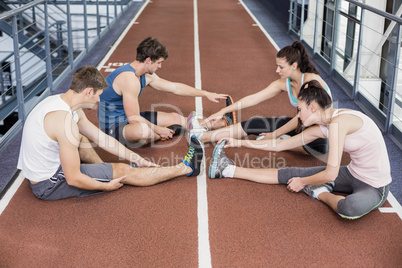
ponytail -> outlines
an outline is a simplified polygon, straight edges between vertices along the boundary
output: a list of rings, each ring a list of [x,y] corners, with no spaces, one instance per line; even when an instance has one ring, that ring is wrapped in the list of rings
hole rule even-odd
[[[306,102],[307,105],[310,105],[313,101],[317,103],[321,108],[326,109],[332,106],[332,100],[329,94],[325,91],[317,80],[312,80],[308,82],[305,82],[302,86],[298,95],[298,100]]]
[[[302,73],[311,73],[318,74],[319,76],[319,72],[311,61],[309,56],[304,46],[303,46],[301,42],[297,41],[295,41],[291,46],[287,46],[281,49],[277,54],[277,58],[286,58],[286,59],[289,64],[290,65],[296,62],[298,66],[298,67]]]

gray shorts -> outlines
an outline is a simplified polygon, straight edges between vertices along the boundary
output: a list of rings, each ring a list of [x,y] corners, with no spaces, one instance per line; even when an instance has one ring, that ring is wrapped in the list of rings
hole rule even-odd
[[[346,198],[339,201],[337,207],[338,214],[343,218],[354,219],[359,218],[373,210],[377,209],[386,201],[389,190],[389,185],[377,188],[371,186],[354,177],[349,171],[346,166],[340,166],[338,177],[335,179],[334,192],[346,193],[347,194]],[[324,165],[323,167],[313,167],[303,168],[293,167],[281,169],[278,172],[278,178],[279,184],[287,184],[288,180],[294,177],[305,177],[313,175],[326,169]]]
[[[61,165],[53,176],[47,180],[34,184],[30,183],[31,188],[35,196],[40,199],[47,200],[57,200],[72,197],[82,197],[97,194],[105,191],[93,190],[88,190],[82,189],[69,185],[66,180]],[[111,163],[101,163],[97,164],[80,164],[80,172],[91,177],[98,181],[105,182],[109,182],[113,177],[113,169]]]

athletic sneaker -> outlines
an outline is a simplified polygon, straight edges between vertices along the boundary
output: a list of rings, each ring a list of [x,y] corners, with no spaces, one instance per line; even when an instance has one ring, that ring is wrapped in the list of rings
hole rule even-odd
[[[191,112],[187,118],[187,142],[190,146],[191,141],[191,137],[194,136],[199,137],[197,138],[201,139],[203,135],[203,133],[207,130],[201,126],[198,120],[200,119],[196,116],[196,112],[194,111],[192,112]]]
[[[328,183],[327,183],[319,185],[308,185],[303,188],[303,190],[306,194],[312,198],[317,199],[318,199],[314,192],[317,190],[322,190],[326,191],[330,193],[334,190],[333,189],[335,183],[334,182],[330,182]]]
[[[182,125],[178,124],[172,124],[165,126],[165,127],[172,130],[173,130],[173,137],[179,135],[184,132],[184,127]],[[160,139],[163,140],[168,140],[166,139]]]
[[[204,154],[204,148],[203,144],[196,136],[192,136],[191,139],[188,154],[180,161],[183,162],[186,166],[190,166],[192,168],[192,172],[186,176],[198,176],[200,173],[202,169],[201,164],[202,166],[202,161]]]
[[[229,165],[232,165],[233,163],[226,155],[224,149],[224,145],[226,144],[226,140],[225,140],[215,146],[213,153],[213,161],[210,166],[209,169],[209,176],[211,179],[218,178],[222,178],[223,176],[222,174],[224,169]]]
[[[260,135],[256,137],[256,140],[263,140],[265,136],[264,135]]]
[[[227,113],[221,118],[225,121],[226,126],[233,125],[237,123],[235,111]],[[226,106],[229,106],[233,104],[233,100],[231,96],[228,96],[226,99]]]
[[[283,140],[291,137],[291,136],[287,134],[284,134],[282,135],[276,139],[280,140]]]
[[[290,135],[284,134],[282,135],[276,139],[281,140],[286,139],[291,137]],[[256,140],[263,140],[265,136],[264,135],[261,135],[257,136]]]

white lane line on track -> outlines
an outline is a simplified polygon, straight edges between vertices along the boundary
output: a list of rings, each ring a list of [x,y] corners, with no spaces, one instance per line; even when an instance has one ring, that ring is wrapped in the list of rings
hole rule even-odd
[[[385,213],[397,213],[401,220],[402,220],[402,207],[394,196],[390,191],[387,198],[387,200],[390,204],[393,207],[391,208],[383,207],[379,208],[380,212]]]
[[[17,191],[24,180],[25,178],[22,172],[21,171],[19,175],[7,191],[3,197],[0,201],[0,216],[9,203],[16,192]]]
[[[244,3],[242,0],[239,0],[239,2],[252,18],[255,22],[256,24],[251,25],[254,26],[258,26],[260,29],[265,35],[271,43],[276,49],[278,52],[280,49],[279,47],[273,39],[264,28],[262,25]],[[387,199],[388,201],[394,209],[392,212],[389,208],[385,209],[381,209],[380,207],[380,211],[385,213],[389,213],[394,212],[392,213],[397,213],[402,220],[402,208],[398,201],[396,199],[392,194],[390,191]]]
[[[198,224],[198,241],[199,263],[199,267],[206,268],[211,267],[211,257],[209,239],[208,214],[208,209],[206,183],[205,158],[203,161],[203,172],[197,178],[197,198],[198,202],[197,206]],[[194,46],[195,68],[195,87],[199,89],[202,87],[201,82],[200,54],[199,49],[198,22],[198,17],[197,0],[194,0],[193,7],[194,5]],[[133,24],[135,24],[138,17],[149,3],[152,3],[152,1],[147,0],[115,43],[104,58],[97,67],[99,69],[105,64],[127,33]],[[202,117],[203,113],[202,101],[202,97],[196,97],[195,103],[197,116]]]
[[[100,63],[98,64],[97,69],[101,69],[109,59],[110,57],[117,47],[121,42],[131,28],[133,24],[138,24],[140,23],[136,21],[147,5],[151,2],[150,0],[146,0],[140,9],[135,16],[131,21],[126,27],[125,29],[114,44],[113,45],[106,55],[104,57]]]
[[[151,1],[147,0],[146,0],[143,5],[137,13],[135,17],[132,19],[130,23],[125,29],[118,39],[99,64],[98,63],[97,69],[100,69],[107,61],[125,36],[133,24],[139,24],[136,21],[139,16],[148,4]],[[8,190],[0,201],[0,216],[4,210],[7,206],[15,193],[18,189],[22,183],[24,179],[22,172],[20,174]]]
[[[211,261],[211,257],[209,237],[208,210],[207,194],[207,190],[205,158],[203,160],[203,169],[201,174],[197,178],[197,202],[198,230],[198,263],[200,268],[208,268],[212,267]],[[198,22],[198,15],[197,0],[193,0],[194,14],[194,43],[195,77],[195,87],[201,90],[201,77],[200,56],[199,45]],[[196,97],[195,103],[197,116],[201,117],[203,116],[202,97]]]
[[[248,8],[244,3],[242,0],[239,0],[239,2],[252,18],[256,23],[257,24],[252,26],[258,26],[260,29],[265,35],[271,43],[276,49],[278,52],[280,49],[278,45],[277,45],[273,39],[264,28],[258,20]]]

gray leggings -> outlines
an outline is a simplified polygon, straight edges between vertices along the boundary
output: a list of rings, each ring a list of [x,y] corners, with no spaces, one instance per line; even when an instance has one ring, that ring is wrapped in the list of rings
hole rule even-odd
[[[335,181],[334,192],[346,193],[348,196],[338,202],[337,209],[339,215],[344,218],[351,219],[357,219],[378,208],[386,201],[389,190],[389,185],[378,188],[373,187],[355,178],[349,171],[346,166],[341,166],[339,172],[338,176]],[[288,180],[294,177],[304,177],[313,175],[326,169],[325,165],[324,167],[313,167],[303,168],[293,167],[281,169],[278,172],[278,178],[279,184],[287,184]]]

